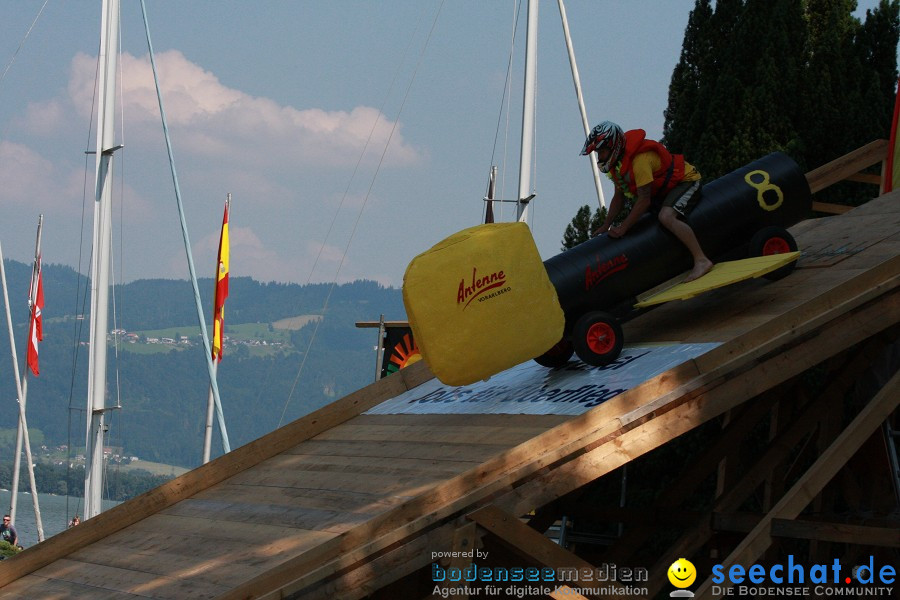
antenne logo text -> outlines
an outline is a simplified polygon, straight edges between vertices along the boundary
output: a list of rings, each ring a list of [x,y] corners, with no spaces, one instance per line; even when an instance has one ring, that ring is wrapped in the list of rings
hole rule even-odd
[[[496,271],[486,275],[479,275],[477,272],[477,267],[473,267],[471,279],[468,286],[465,278],[461,279],[458,288],[457,303],[467,306],[476,298],[482,294],[492,289],[500,287],[506,284],[506,277],[503,270]]]

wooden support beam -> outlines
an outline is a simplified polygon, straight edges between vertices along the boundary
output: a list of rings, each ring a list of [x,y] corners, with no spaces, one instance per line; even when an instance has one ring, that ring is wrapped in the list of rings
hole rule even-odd
[[[791,425],[783,429],[770,443],[768,448],[745,472],[744,477],[717,500],[714,506],[714,512],[733,513],[758,486],[765,481],[773,466],[781,464],[789,456],[797,454],[795,447],[805,438],[817,427],[822,414],[818,403],[807,403],[806,408],[796,416]],[[884,342],[880,333],[859,352],[855,353],[852,360],[846,364],[842,372],[831,380],[827,392],[820,400],[827,405],[834,398],[841,398],[853,380],[871,364],[872,347],[883,348]],[[664,556],[692,556],[712,535],[715,526],[707,519],[701,519],[690,528],[670,547]],[[662,588],[663,579],[656,577],[650,581],[651,595]],[[662,559],[651,568],[651,573],[663,572],[668,564]],[[853,338],[846,338],[847,346],[853,345]],[[841,335],[851,330],[844,331],[832,330]]]
[[[545,567],[549,567],[558,573],[560,569],[576,569],[580,572],[588,571],[593,574],[595,567],[574,554],[566,550],[528,526],[517,518],[493,505],[488,505],[468,514],[467,517],[498,538],[513,550]],[[572,591],[568,586],[560,585],[568,589],[553,590],[560,597]]]
[[[450,559],[449,564],[450,568],[464,569],[473,562],[472,553],[476,547],[478,538],[477,531],[477,526],[475,522],[470,522],[455,529],[451,546],[451,552],[457,555]],[[465,591],[466,587],[463,587],[461,592],[448,595],[453,600],[468,600],[469,596]]]
[[[874,141],[837,159],[823,165],[807,173],[806,177],[813,194],[829,186],[842,181],[868,167],[883,161],[886,155],[889,142],[883,139]]]
[[[769,392],[765,397],[747,406],[738,408],[739,416],[724,427],[717,439],[704,450],[696,459],[692,460],[686,468],[669,488],[661,491],[654,506],[649,512],[653,514],[659,513],[663,518],[671,518],[672,510],[680,506],[717,467],[719,457],[729,453],[741,446],[748,433],[770,409],[777,396]],[[626,535],[611,548],[606,560],[623,565],[654,533],[653,521],[645,520],[635,528],[626,529]]]
[[[732,553],[722,563],[727,571],[734,564],[750,565],[771,543],[771,528],[773,519],[794,519],[835,475],[866,440],[900,404],[900,371],[891,379],[862,410],[832,444]],[[703,599],[713,597],[711,593],[712,581],[708,579],[696,590],[695,597]],[[722,584],[728,590],[731,586],[730,582],[726,581]]]
[[[813,201],[812,204],[812,211],[835,215],[843,214],[853,210],[853,206]]]
[[[823,541],[827,542],[896,548],[900,548],[900,528],[877,527],[854,525],[832,522],[824,522],[775,518],[771,522],[770,536],[775,537],[781,537]]]
[[[492,534],[499,538],[518,553],[531,559],[540,564],[554,569],[563,568],[573,568],[594,570],[594,566],[564,549],[543,535],[533,530],[519,519],[493,505],[489,505],[469,513],[467,517]]]

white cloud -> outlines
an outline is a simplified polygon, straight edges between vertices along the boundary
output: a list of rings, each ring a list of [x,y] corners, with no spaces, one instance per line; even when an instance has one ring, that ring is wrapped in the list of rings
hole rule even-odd
[[[360,106],[348,111],[330,111],[319,108],[300,109],[281,105],[269,99],[256,97],[223,85],[214,74],[189,61],[176,49],[157,54],[156,61],[167,119],[172,129],[178,131],[179,150],[216,160],[232,160],[244,165],[342,166],[355,164],[371,134],[367,156],[372,161],[379,159],[395,125],[373,108]],[[158,105],[149,58],[123,54],[122,59],[122,96],[126,118],[142,127],[159,127]],[[72,62],[68,93],[81,114],[86,117],[91,108],[96,58],[79,53]],[[387,166],[408,166],[419,161],[420,152],[403,140],[399,125],[393,134],[386,160]]]
[[[82,180],[77,173],[62,172],[50,161],[26,146],[6,141],[0,141],[0,206],[17,210],[24,209],[44,211],[51,210],[70,214],[76,209],[80,212],[80,206],[73,206],[73,198],[82,198]]]

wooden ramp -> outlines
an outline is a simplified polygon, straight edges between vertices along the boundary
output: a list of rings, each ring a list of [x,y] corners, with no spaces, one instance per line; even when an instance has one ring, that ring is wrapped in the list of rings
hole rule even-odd
[[[584,559],[539,536],[557,517],[551,509],[581,487],[714,418],[731,415],[747,401],[783,387],[811,367],[885,336],[896,341],[900,310],[900,193],[893,193],[839,216],[803,223],[793,230],[801,248],[814,247],[852,230],[860,249],[820,266],[813,255],[790,276],[780,281],[749,280],[684,301],[661,306],[626,324],[626,336],[633,341],[722,342],[717,348],[666,372],[578,416],[513,415],[363,415],[365,411],[431,378],[424,363],[416,364],[0,563],[0,598],[179,599],[425,597],[431,595],[430,565],[464,566],[469,560],[437,561],[433,552],[467,551],[491,538],[529,563],[554,567],[588,565]],[[825,475],[817,472],[804,496],[774,507],[766,523],[793,519]],[[900,398],[896,375],[875,400],[876,410],[864,427],[884,420]],[[758,556],[772,530],[768,526],[750,531],[741,559]],[[691,557],[709,531],[701,522],[677,548]],[[738,437],[726,437],[705,462],[715,470],[717,460]],[[649,570],[653,578],[665,573],[667,554]],[[847,459],[845,447],[833,464]],[[531,513],[530,528],[520,518]],[[851,447],[862,434],[850,435]]]

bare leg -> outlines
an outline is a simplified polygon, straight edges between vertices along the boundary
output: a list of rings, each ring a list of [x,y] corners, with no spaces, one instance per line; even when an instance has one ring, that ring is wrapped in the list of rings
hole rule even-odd
[[[663,207],[660,211],[658,218],[662,225],[668,229],[685,245],[692,255],[694,262],[693,268],[686,278],[685,282],[693,281],[701,277],[711,270],[713,266],[712,261],[704,254],[696,237],[691,227],[686,223],[678,219],[676,211],[670,207]]]

